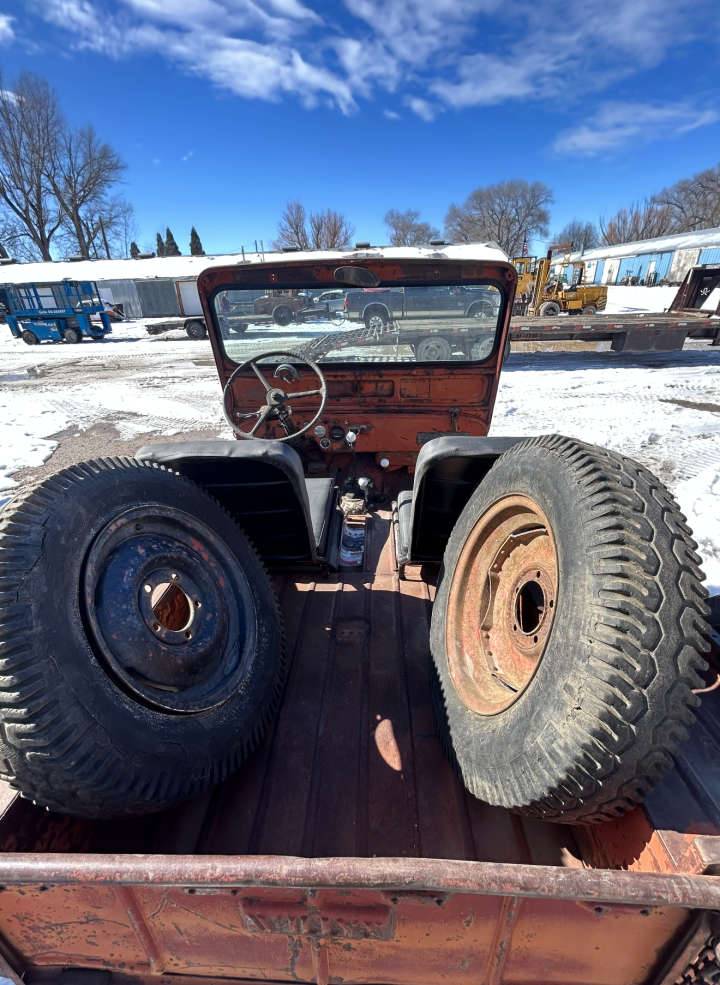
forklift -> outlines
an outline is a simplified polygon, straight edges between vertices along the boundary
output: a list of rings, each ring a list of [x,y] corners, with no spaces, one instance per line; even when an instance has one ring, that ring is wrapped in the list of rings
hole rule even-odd
[[[112,331],[108,314],[94,282],[77,282],[67,279],[60,282],[48,283],[7,284],[0,289],[0,308],[13,336],[22,339],[27,345],[36,345],[43,341],[80,343],[85,336],[99,342]],[[99,316],[99,321],[92,320],[90,316]]]
[[[563,312],[581,313],[587,316],[591,316],[605,310],[607,302],[607,287],[603,285],[586,285],[585,280],[585,264],[582,260],[570,261],[568,256],[573,244],[563,244],[550,247],[546,256],[537,263],[535,281],[528,314],[554,317]],[[553,261],[553,254],[561,251],[566,254],[562,263],[563,273],[555,279],[551,279],[551,271],[558,261]],[[565,273],[571,266],[573,270],[569,279]]]

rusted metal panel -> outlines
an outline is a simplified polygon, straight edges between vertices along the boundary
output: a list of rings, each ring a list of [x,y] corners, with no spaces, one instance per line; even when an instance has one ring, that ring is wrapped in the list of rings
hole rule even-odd
[[[352,262],[356,266],[366,267],[378,274],[385,284],[411,279],[442,282],[486,278],[508,292],[503,324],[498,327],[498,343],[489,362],[479,365],[448,361],[441,368],[406,362],[339,366],[330,362],[322,364],[329,395],[325,418],[332,424],[353,417],[353,423],[372,423],[372,429],[362,434],[362,452],[381,453],[390,459],[392,465],[413,464],[421,446],[417,435],[464,431],[474,435],[487,435],[495,399],[518,275],[512,264],[471,261],[460,262],[437,260],[428,263],[368,259]],[[303,262],[210,268],[198,277],[198,289],[220,380],[224,387],[234,369],[215,333],[210,296],[218,289],[241,289],[247,286],[304,285],[337,286],[333,273],[340,261],[313,263]],[[233,382],[232,409],[243,412],[256,409],[252,396],[256,381],[251,370]],[[409,379],[430,380],[431,397],[424,397],[424,383],[415,390],[408,383]],[[301,416],[305,408],[301,400],[292,404]],[[337,450],[324,457],[337,461]]]
[[[488,894],[390,891],[211,886],[160,886],[148,881],[133,888],[130,907],[120,888],[56,885],[45,890],[41,918],[33,888],[6,889],[0,911],[0,926],[29,966],[92,967],[154,975],[191,973],[205,977],[371,983],[398,985],[488,982],[603,983],[619,985],[645,981],[663,949],[685,922],[688,910],[679,907],[645,906]],[[154,860],[148,860],[147,878],[152,881]],[[336,869],[344,860],[333,860]]]

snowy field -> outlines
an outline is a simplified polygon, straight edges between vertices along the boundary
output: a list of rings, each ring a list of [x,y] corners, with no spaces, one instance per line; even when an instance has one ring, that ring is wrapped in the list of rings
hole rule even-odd
[[[491,435],[535,435],[557,432],[606,446],[638,459],[658,475],[676,495],[698,539],[711,593],[720,593],[720,364],[720,350],[699,341],[687,343],[684,352],[635,356],[597,352],[512,354],[502,375]],[[114,325],[113,334],[101,343],[27,345],[12,339],[6,326],[0,326],[0,503],[17,487],[13,474],[46,462],[61,443],[78,440],[93,426],[104,424],[120,439],[137,442],[202,430],[210,436],[231,436],[222,416],[219,385],[208,341],[193,342],[181,331],[151,338],[141,322]],[[310,326],[297,333],[305,338],[319,333]],[[266,333],[272,346],[272,328]],[[91,454],[104,454],[102,446]]]

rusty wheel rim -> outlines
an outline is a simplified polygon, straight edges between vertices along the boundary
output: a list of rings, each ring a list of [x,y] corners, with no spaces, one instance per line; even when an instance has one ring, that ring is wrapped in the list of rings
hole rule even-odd
[[[504,711],[518,700],[531,683],[543,658],[551,632],[557,605],[558,564],[555,544],[550,523],[536,503],[524,496],[508,496],[498,501],[483,514],[468,537],[454,571],[450,589],[446,630],[446,647],[450,674],[457,693],[467,707],[481,715],[494,715]]]

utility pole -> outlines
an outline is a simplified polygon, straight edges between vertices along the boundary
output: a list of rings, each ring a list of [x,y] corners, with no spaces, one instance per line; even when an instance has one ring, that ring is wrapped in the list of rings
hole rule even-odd
[[[110,251],[108,241],[106,235],[105,229],[102,218],[100,215],[99,220],[100,228],[106,252],[107,258],[111,259]]]

